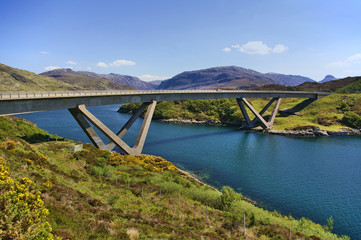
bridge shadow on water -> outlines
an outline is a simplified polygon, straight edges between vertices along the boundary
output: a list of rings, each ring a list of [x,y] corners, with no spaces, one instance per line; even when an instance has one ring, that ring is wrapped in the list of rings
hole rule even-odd
[[[147,142],[146,143],[147,146],[152,146],[169,143],[180,142],[184,141],[189,140],[199,139],[214,136],[222,136],[232,134],[236,132],[242,131],[243,130],[233,129],[235,130],[230,130],[219,132],[214,133],[198,134],[181,137],[170,138],[157,141]]]

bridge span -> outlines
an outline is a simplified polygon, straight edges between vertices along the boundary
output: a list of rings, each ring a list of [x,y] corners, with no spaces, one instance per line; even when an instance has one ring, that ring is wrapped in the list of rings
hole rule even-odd
[[[32,112],[62,109],[68,109],[95,146],[103,149],[112,150],[116,145],[126,154],[141,154],[149,127],[154,111],[157,102],[163,101],[184,100],[209,99],[217,99],[236,98],[245,120],[243,125],[250,128],[260,125],[265,129],[271,128],[275,119],[282,98],[299,98],[318,99],[331,94],[323,92],[274,91],[225,90],[170,90],[148,91],[117,91],[113,90],[111,91],[78,91],[56,92],[0,92],[0,115],[9,115]],[[94,106],[118,104],[125,104],[128,103],[143,103],[139,109],[135,112],[117,134],[114,133],[86,109],[86,106]],[[132,148],[121,139],[146,108],[147,110],[140,130],[134,146]],[[256,111],[253,107],[247,100],[247,98],[272,98],[269,102],[260,112]],[[111,142],[106,145],[93,129],[90,123],[101,131]],[[275,101],[270,119],[267,122],[262,116]],[[251,120],[247,111],[246,107],[256,116]]]

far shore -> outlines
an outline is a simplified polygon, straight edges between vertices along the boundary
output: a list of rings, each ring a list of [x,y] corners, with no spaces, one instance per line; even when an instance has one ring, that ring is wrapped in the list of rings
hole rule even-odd
[[[322,130],[316,127],[309,128],[309,129],[306,128],[301,130],[272,130],[274,129],[265,130],[260,128],[246,129],[244,130],[249,130],[257,132],[261,132],[271,134],[287,136],[309,137],[326,136],[334,136],[357,135],[361,135],[361,129],[343,128],[337,131]],[[208,120],[209,121],[199,121],[192,119],[183,120],[177,119],[156,119],[156,121],[167,123],[185,124],[214,125],[227,126],[234,127],[238,127],[242,128],[241,123],[224,122]]]

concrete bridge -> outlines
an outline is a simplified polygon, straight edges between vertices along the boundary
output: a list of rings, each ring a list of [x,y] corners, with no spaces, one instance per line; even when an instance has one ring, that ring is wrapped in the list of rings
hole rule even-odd
[[[184,100],[209,99],[217,99],[236,98],[245,120],[243,126],[251,128],[260,125],[265,129],[271,128],[275,119],[282,98],[299,98],[318,99],[331,93],[317,92],[275,91],[222,90],[162,90],[160,91],[79,91],[57,92],[0,92],[0,115],[11,115],[16,114],[61,109],[68,109],[95,146],[99,148],[111,150],[117,145],[125,154],[141,154],[154,111],[157,102],[163,101]],[[139,109],[135,112],[117,134],[114,133],[108,128],[98,119],[86,109],[86,106],[94,106],[118,104],[125,104],[128,103],[143,103]],[[121,139],[146,108],[148,107],[140,130],[134,146],[132,148]],[[272,98],[261,111],[257,112],[247,100],[247,98]],[[90,123],[101,131],[111,142],[106,145],[93,129]],[[266,112],[273,102],[275,102],[270,119],[267,121],[261,116]],[[255,117],[252,121],[247,112],[246,106],[254,115]]]

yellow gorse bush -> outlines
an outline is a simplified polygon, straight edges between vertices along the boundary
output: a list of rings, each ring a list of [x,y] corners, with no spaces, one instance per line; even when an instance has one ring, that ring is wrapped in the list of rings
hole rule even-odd
[[[143,167],[145,169],[152,172],[157,172],[161,173],[167,170],[173,171],[177,169],[173,164],[164,159],[160,157],[156,157],[148,155],[123,155],[116,153],[112,153],[112,154],[108,162],[110,164],[114,166],[120,166],[118,165],[128,166],[133,167],[131,166],[139,165]]]
[[[7,140],[9,141],[1,142],[0,145],[0,149],[11,150],[17,149],[16,148],[16,144],[17,146],[16,142],[12,141],[13,140]]]
[[[0,157],[0,239],[55,239],[51,233],[52,229],[50,225],[45,219],[49,215],[49,211],[44,207],[44,203],[41,198],[40,192],[35,190],[35,183],[28,178],[23,178],[19,181],[14,179],[9,176],[9,170],[5,163],[4,159]]]

